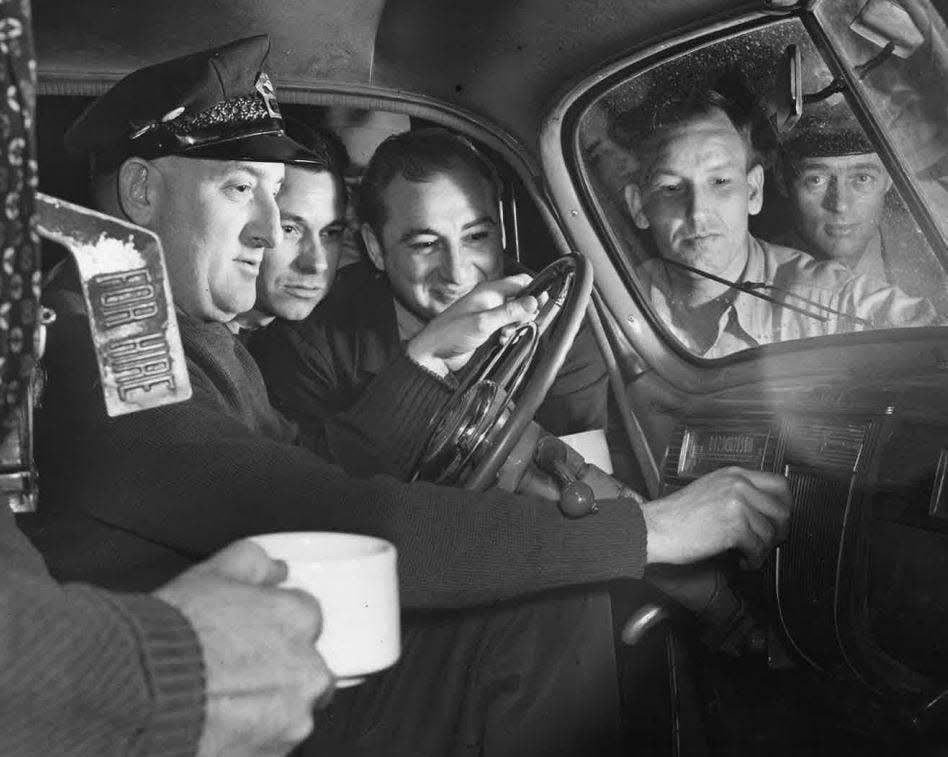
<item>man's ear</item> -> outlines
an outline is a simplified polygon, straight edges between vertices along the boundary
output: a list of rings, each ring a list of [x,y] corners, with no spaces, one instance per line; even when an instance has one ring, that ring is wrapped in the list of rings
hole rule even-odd
[[[118,199],[123,213],[135,224],[149,228],[157,215],[158,185],[161,181],[160,173],[147,161],[136,157],[126,160],[120,167],[118,173]]]
[[[748,194],[748,215],[755,215],[759,213],[762,208],[763,201],[764,171],[763,167],[759,164],[755,164],[747,173]]]
[[[890,176],[886,170],[885,175],[885,179],[886,183],[884,192],[886,193],[893,187],[893,182]]]
[[[366,223],[361,224],[360,231],[368,256],[377,269],[380,271],[385,271],[384,257],[381,245],[373,229]]]
[[[631,217],[637,228],[644,230],[648,229],[650,225],[649,221],[644,211],[643,206],[641,191],[636,183],[630,183],[625,186],[624,193],[624,197],[627,209]]]

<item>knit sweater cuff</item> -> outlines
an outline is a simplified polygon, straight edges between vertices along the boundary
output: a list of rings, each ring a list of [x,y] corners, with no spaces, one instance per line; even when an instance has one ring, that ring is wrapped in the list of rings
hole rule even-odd
[[[196,754],[204,724],[205,710],[205,670],[200,642],[194,629],[179,610],[153,596],[130,594],[107,594],[133,628],[141,646],[144,669],[148,676],[154,704],[151,717],[144,730],[141,753],[152,755]]]
[[[399,478],[403,477],[415,463],[431,431],[431,425],[454,392],[449,382],[415,363],[402,351],[368,386],[359,402],[346,413],[353,426],[373,429],[373,441],[378,447],[378,459],[386,461],[385,471]]]
[[[647,562],[647,551],[648,532],[643,512],[639,504],[628,503],[631,510],[630,516],[633,524],[629,531],[630,545],[630,556],[632,560],[632,577],[641,578],[644,573]]]
[[[560,563],[573,564],[577,583],[605,582],[620,577],[637,579],[643,576],[647,561],[647,529],[641,507],[630,499],[598,500],[599,512],[574,521],[552,518],[544,520],[542,528],[550,531],[543,538],[555,544]],[[550,571],[554,573],[556,569],[551,566]]]

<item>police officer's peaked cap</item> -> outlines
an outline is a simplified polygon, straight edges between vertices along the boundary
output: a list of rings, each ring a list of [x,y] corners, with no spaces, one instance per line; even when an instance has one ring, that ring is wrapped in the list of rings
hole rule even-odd
[[[865,133],[845,101],[833,104],[823,102],[805,105],[803,115],[793,129],[781,139],[781,147],[790,158],[843,156],[871,153],[877,150]]]
[[[273,86],[263,67],[269,51],[269,39],[265,34],[235,41],[217,48],[193,54],[140,69],[126,76],[89,107],[70,128],[65,137],[66,148],[74,154],[90,156],[94,173],[104,172],[118,167],[125,158],[135,156],[148,159],[171,155],[227,160],[304,163],[312,162],[313,154],[286,135]]]

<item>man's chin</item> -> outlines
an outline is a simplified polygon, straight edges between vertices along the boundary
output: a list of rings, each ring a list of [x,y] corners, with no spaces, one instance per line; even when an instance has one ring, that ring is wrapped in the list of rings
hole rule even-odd
[[[722,260],[726,260],[728,256],[724,250],[719,250],[708,248],[698,251],[691,250],[686,254],[677,254],[671,257],[673,260],[704,272],[713,273],[720,269]]]
[[[814,246],[818,251],[817,257],[821,257],[828,260],[833,260],[846,265],[852,266],[859,262],[867,245],[851,244],[841,244],[837,242],[832,242],[824,240],[822,244]]]
[[[279,318],[289,321],[301,321],[307,318],[316,307],[317,301],[309,303],[294,302],[290,303],[280,303],[276,307],[272,308],[272,312]]]

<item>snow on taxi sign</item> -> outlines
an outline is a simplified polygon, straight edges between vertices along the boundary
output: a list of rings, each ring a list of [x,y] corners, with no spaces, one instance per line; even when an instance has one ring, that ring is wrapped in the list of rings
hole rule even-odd
[[[191,388],[160,241],[154,233],[122,220],[38,193],[35,197],[39,235],[64,246],[71,253],[79,272],[108,415],[116,416],[187,400],[191,395]]]

